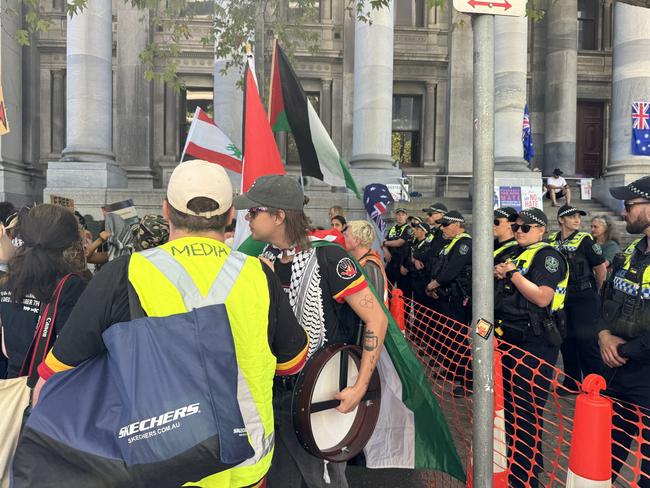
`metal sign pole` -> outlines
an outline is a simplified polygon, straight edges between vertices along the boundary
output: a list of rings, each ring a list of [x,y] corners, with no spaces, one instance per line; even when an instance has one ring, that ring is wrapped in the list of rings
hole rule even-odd
[[[493,487],[493,443],[494,345],[493,330],[486,336],[477,334],[477,322],[482,319],[492,324],[494,319],[493,254],[493,233],[492,229],[493,213],[494,176],[494,15],[476,15],[473,19],[474,47],[473,51],[474,85],[473,194],[473,250],[472,268],[473,272],[472,341],[474,390],[473,397],[473,487],[489,488]]]

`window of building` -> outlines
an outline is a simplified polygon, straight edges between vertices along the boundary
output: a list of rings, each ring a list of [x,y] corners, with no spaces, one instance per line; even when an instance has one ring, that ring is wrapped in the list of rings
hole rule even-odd
[[[401,0],[394,3],[395,13],[395,25],[405,27],[424,27],[425,21],[425,12],[427,1],[425,0]]]
[[[195,18],[209,18],[214,12],[215,5],[214,0],[186,0],[185,6],[182,10],[181,15],[183,17],[187,17],[191,16]]]
[[[392,142],[392,158],[399,162],[400,166],[418,166],[421,162],[421,136],[422,114],[422,97],[411,95],[404,96],[400,95],[395,95],[393,99]]]
[[[311,6],[306,6],[300,2],[293,0],[289,0],[287,5],[288,21],[295,21],[300,20],[303,22],[312,23],[316,23],[320,22],[321,14],[321,9],[320,0],[314,0]]]
[[[180,153],[182,153],[191,123],[193,119],[196,108],[199,107],[212,118],[213,116],[213,90],[205,88],[188,88],[181,92],[180,101],[180,114],[181,118],[180,123]]]
[[[287,139],[286,162],[288,164],[299,165],[300,163],[299,155],[295,141],[294,137],[291,133],[287,133]],[[320,92],[307,92],[306,94],[312,105],[316,113],[320,114]]]
[[[599,49],[598,42],[599,0],[578,0],[578,49],[583,50],[595,50]]]

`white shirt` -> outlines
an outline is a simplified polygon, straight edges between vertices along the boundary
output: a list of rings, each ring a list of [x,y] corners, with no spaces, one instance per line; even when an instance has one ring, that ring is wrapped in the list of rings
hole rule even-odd
[[[566,180],[563,177],[559,176],[557,177],[548,177],[547,182],[547,186],[559,187],[559,189],[555,189],[556,193],[562,191],[562,190],[567,184]]]

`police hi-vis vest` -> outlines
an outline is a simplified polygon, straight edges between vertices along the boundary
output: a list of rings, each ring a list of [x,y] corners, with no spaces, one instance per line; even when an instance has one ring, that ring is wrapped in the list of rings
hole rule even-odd
[[[512,240],[499,247],[494,250],[493,254],[493,258],[496,260],[501,254],[506,252],[510,250],[516,246],[518,246],[518,244],[516,240]]]
[[[463,232],[454,237],[447,245],[445,245],[441,252],[441,256],[448,256],[449,254],[453,249],[457,242],[463,238],[467,238],[471,239],[471,235],[468,234]]]
[[[541,315],[545,310],[529,303],[524,307],[525,298],[515,288],[515,292],[509,297],[505,297],[503,303],[502,312],[514,316],[522,316],[529,311],[535,310]],[[524,276],[529,272],[532,263],[536,255],[540,250],[552,246],[544,242],[539,242],[526,247],[522,253],[514,259],[516,266],[520,273]],[[565,300],[569,274],[567,266],[567,271],[565,276],[555,289],[553,299],[551,303],[551,311],[555,312],[563,309]],[[519,298],[522,300],[516,300],[516,303],[512,303],[511,297],[515,298]]]
[[[613,279],[613,285],[614,289],[627,295],[634,296],[638,296],[640,291],[642,300],[650,300],[650,265],[646,266],[643,270],[634,270],[630,273],[631,262],[637,245],[643,238],[639,238],[634,241],[628,246],[624,252],[625,256],[625,260],[623,265],[620,269],[616,270]]]
[[[591,238],[590,234],[583,232],[577,232],[569,241],[561,241],[561,232],[555,232],[549,238],[549,243],[565,256],[569,264],[570,280],[571,284],[576,284],[588,281],[594,281],[594,277],[592,269],[585,255],[577,252],[582,242],[586,238]]]
[[[274,447],[274,422],[272,404],[272,390],[276,361],[268,342],[268,314],[270,303],[267,280],[259,260],[231,250],[224,244],[213,239],[192,237],[174,240],[157,248],[133,254],[130,259],[128,275],[146,314],[151,317],[163,317],[187,312],[193,309],[221,303],[225,304],[233,336],[238,366],[237,400],[255,455],[234,468],[207,477],[201,480],[188,480],[188,485],[206,487],[241,487],[254,484],[265,476],[270,466]]]

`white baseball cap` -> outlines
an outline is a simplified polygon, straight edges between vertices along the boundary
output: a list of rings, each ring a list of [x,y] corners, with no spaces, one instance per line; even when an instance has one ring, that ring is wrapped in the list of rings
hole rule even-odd
[[[170,178],[167,190],[167,198],[171,206],[178,211],[186,214],[208,218],[226,213],[232,207],[233,191],[231,182],[224,168],[220,165],[202,160],[192,160],[178,164]],[[188,202],[197,197],[202,197],[214,200],[218,205],[216,210],[202,212],[191,211],[187,206]]]

